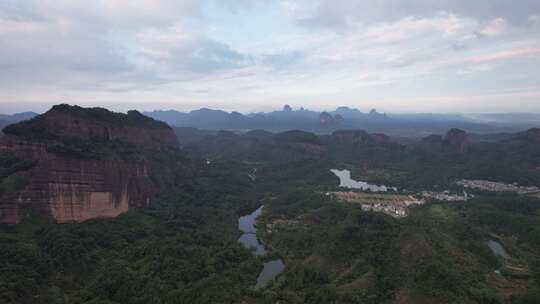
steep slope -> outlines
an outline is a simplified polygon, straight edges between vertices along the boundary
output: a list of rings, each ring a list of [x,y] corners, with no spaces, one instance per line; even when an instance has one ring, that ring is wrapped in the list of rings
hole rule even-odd
[[[449,130],[444,137],[439,135],[430,135],[425,137],[420,140],[419,145],[425,149],[432,151],[432,152],[441,151],[453,152],[462,154],[466,152],[468,148],[469,142],[468,134],[464,131],[456,128],[452,128],[454,129]]]
[[[52,219],[57,222],[83,221],[88,219],[102,217],[114,217],[125,212],[130,208],[148,206],[160,190],[160,177],[173,174],[169,170],[175,167],[161,163],[174,160],[178,144],[173,130],[164,123],[158,122],[135,111],[131,111],[126,114],[115,113],[99,108],[84,108],[66,105],[53,106],[49,111],[30,120],[9,126],[4,129],[6,135],[0,142],[0,154],[31,163],[30,166],[4,174],[3,179],[19,179],[23,186],[3,192],[0,198],[0,223],[14,224],[31,215],[37,214]]]
[[[38,115],[37,113],[31,112],[21,112],[23,113],[18,113],[10,115],[4,114],[0,114],[0,129],[2,129],[6,126],[10,124],[16,123],[21,121],[30,119]],[[2,133],[3,132],[0,132],[0,137]]]

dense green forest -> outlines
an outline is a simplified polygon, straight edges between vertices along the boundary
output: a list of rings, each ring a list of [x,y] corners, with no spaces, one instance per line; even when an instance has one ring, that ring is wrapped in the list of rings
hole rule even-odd
[[[144,155],[163,167],[166,190],[149,208],[131,210],[115,219],[91,220],[76,224],[54,224],[36,216],[17,226],[0,226],[0,303],[374,303],[540,303],[540,199],[508,193],[476,193],[475,199],[465,202],[432,202],[411,208],[408,217],[398,219],[381,213],[363,211],[359,205],[340,202],[325,192],[337,190],[338,180],[328,170],[335,167],[351,169],[354,178],[397,186],[408,191],[449,187],[456,178],[480,178],[537,185],[539,173],[529,168],[539,160],[536,146],[499,145],[495,143],[472,143],[466,152],[440,151],[369,139],[359,143],[297,131],[275,135],[260,130],[241,134],[184,129],[178,132],[184,153],[167,152]],[[260,207],[266,206],[258,222],[258,235],[268,249],[268,255],[258,257],[239,243],[238,218]],[[127,158],[140,156],[139,152],[130,154],[129,146],[86,146],[84,142],[63,142],[59,152],[82,158],[77,152],[92,151],[92,155]],[[2,156],[0,190],[6,192],[24,186],[24,181],[12,180],[13,173],[33,166],[14,157]],[[283,259],[287,269],[265,288],[253,289],[264,262],[276,257]],[[168,178],[166,162],[190,159],[190,175]],[[503,246],[510,257],[497,256],[486,244],[491,239]]]
[[[93,220],[78,224],[52,224],[37,218],[19,225],[1,227],[0,238],[0,302],[5,303],[214,303],[218,302],[231,303],[248,292],[261,267],[261,262],[254,258],[250,251],[238,243],[239,232],[237,228],[238,214],[254,208],[258,198],[253,196],[252,187],[244,178],[240,179],[233,169],[218,166],[213,169],[200,169],[198,179],[177,184],[175,189],[162,197],[159,202],[148,209],[133,210],[115,219],[105,220]]]
[[[288,303],[537,303],[540,299],[540,248],[538,228],[540,224],[540,200],[505,196],[482,197],[466,203],[432,203],[413,209],[409,217],[398,220],[384,214],[362,211],[358,206],[344,204],[305,189],[285,193],[274,199],[260,226],[277,221],[283,223],[264,233],[264,239],[286,259],[288,270],[265,292],[265,296],[273,301],[283,300]],[[486,245],[486,240],[493,238],[502,243],[511,255],[511,259],[503,259],[494,255]],[[499,268],[502,274],[494,273]]]

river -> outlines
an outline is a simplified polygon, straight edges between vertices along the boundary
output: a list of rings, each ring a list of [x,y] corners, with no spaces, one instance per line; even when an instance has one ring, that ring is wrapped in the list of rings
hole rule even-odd
[[[345,170],[331,169],[330,171],[338,177],[340,181],[340,187],[350,188],[354,189],[367,190],[374,192],[386,192],[390,190],[397,191],[397,188],[393,187],[388,187],[384,185],[376,185],[370,184],[366,182],[360,181],[356,181],[351,178],[351,173],[349,170]]]
[[[495,255],[500,256],[506,259],[509,259],[510,257],[509,255],[504,248],[499,242],[493,240],[489,240],[486,242],[488,246],[492,251]]]
[[[505,259],[509,259],[510,257],[506,250],[504,248],[498,241],[492,240],[488,240],[486,243],[487,245],[493,253],[497,256],[503,257]],[[501,275],[501,268],[494,270],[495,274]]]
[[[264,206],[262,206],[250,214],[239,218],[239,230],[243,232],[242,236],[237,240],[246,247],[255,249],[254,254],[257,256],[261,256],[267,253],[263,243],[259,241],[256,234],[257,232],[255,225],[257,217],[262,213]],[[263,269],[259,275],[255,287],[256,289],[265,287],[285,269],[285,265],[281,258],[264,263]]]

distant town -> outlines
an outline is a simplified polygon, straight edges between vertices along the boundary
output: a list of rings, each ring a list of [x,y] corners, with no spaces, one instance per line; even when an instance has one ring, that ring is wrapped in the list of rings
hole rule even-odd
[[[540,188],[536,186],[520,186],[516,184],[507,184],[503,183],[484,180],[468,180],[464,179],[456,182],[457,185],[467,188],[485,191],[500,192],[514,192],[522,195],[538,193],[540,192]]]

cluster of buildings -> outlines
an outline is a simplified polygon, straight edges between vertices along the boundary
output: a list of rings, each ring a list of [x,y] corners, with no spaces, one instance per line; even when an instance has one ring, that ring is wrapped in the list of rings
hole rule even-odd
[[[337,199],[351,203],[356,203],[361,205],[362,210],[367,211],[381,212],[397,218],[401,218],[408,215],[408,207],[415,205],[420,205],[425,203],[425,200],[420,200],[412,196],[387,194],[373,194],[354,192],[351,191],[347,192],[330,192],[326,195],[334,195]]]
[[[470,195],[466,192],[463,192],[463,194],[454,194],[447,190],[440,192],[427,191],[423,191],[421,195],[425,199],[427,199],[441,201],[455,202],[466,201],[474,197],[472,196],[474,195]]]
[[[368,211],[381,212],[397,218],[407,217],[407,207],[390,204],[380,203],[371,204],[365,203],[366,204],[361,204],[361,207],[363,211]]]
[[[516,183],[512,184],[507,184],[499,182],[495,182],[484,180],[464,180],[457,181],[456,184],[466,188],[481,190],[485,191],[500,192],[514,192],[520,194],[531,194],[540,192],[540,188],[536,186],[530,186],[526,187],[517,185]]]
[[[453,202],[465,202],[475,197],[465,191],[461,193],[453,193],[448,190],[443,191],[424,191],[414,197],[409,195],[388,194],[366,193],[349,191],[331,192],[325,194],[335,196],[337,199],[351,203],[356,203],[361,205],[362,210],[367,211],[381,212],[397,218],[407,217],[408,213],[408,208],[412,205],[420,205],[430,200]],[[498,192],[515,192],[519,194],[531,194],[540,196],[540,188],[536,186],[530,186],[526,187],[515,184],[508,184],[483,180],[468,180],[464,179],[456,182],[456,184],[464,188]]]

